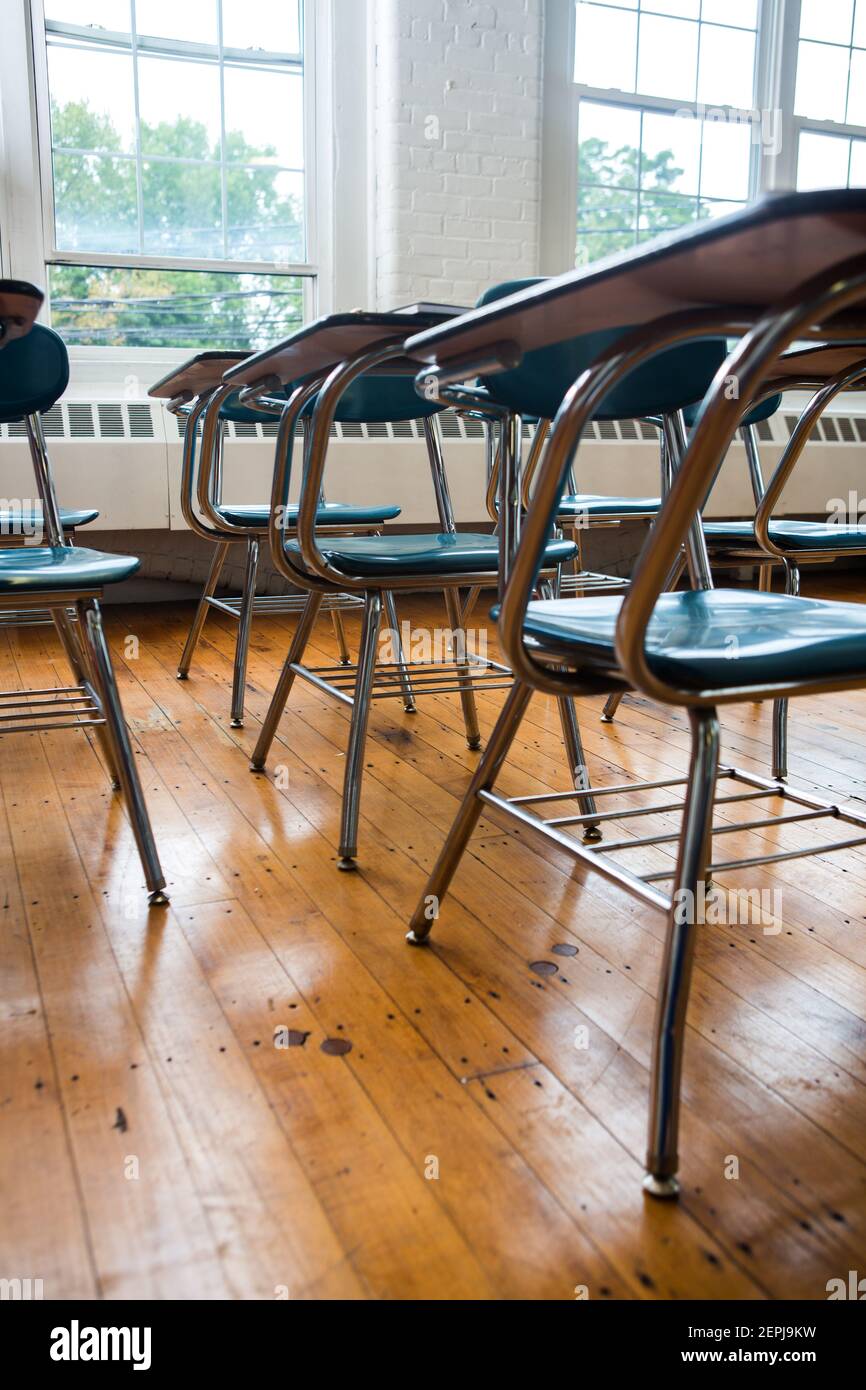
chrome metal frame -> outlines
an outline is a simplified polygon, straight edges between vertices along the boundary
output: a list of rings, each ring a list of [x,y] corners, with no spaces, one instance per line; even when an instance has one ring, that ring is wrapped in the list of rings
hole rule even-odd
[[[656,1197],[676,1196],[678,1114],[686,1016],[696,925],[676,909],[683,890],[694,891],[707,874],[800,857],[817,851],[815,847],[712,863],[712,821],[717,776],[732,779],[763,795],[779,796],[807,809],[799,816],[762,818],[754,827],[825,816],[844,821],[863,833],[817,848],[821,854],[866,843],[866,816],[730,767],[718,771],[718,705],[740,701],[864,687],[864,677],[803,678],[692,691],[675,687],[652,670],[645,649],[646,629],[666,582],[672,557],[680,552],[707,498],[741,419],[741,402],[726,398],[725,381],[738,380],[741,399],[754,400],[780,354],[797,339],[814,337],[819,327],[833,329],[837,316],[866,302],[866,258],[860,257],[820,275],[793,291],[783,302],[759,314],[711,308],[674,314],[631,332],[600,357],[571,387],[557,416],[501,610],[499,634],[517,676],[487,748],[411,920],[408,941],[417,945],[428,939],[432,926],[429,903],[440,905],[484,806],[533,829],[641,899],[667,912],[668,926],[656,1014],[645,1190]],[[611,388],[658,350],[711,333],[740,339],[707,392],[681,464],[649,536],[619,610],[613,662],[565,671],[545,661],[524,637],[525,621],[545,540],[556,517],[561,487],[585,424]],[[543,822],[524,801],[497,796],[492,789],[533,690],[551,693],[599,693],[632,688],[665,705],[686,707],[691,723],[691,755],[688,776],[654,783],[631,783],[628,788],[594,788],[596,799],[616,791],[678,785],[686,787],[676,866],[672,873],[637,875],[610,858],[617,841],[594,848],[579,844],[558,825]],[[670,897],[655,885],[660,878],[673,880]],[[644,837],[643,845],[659,843],[659,837]],[[573,794],[536,799],[554,801]]]
[[[267,533],[264,529],[238,526],[226,521],[220,510],[222,499],[224,424],[218,410],[232,389],[219,385],[195,399],[178,398],[167,405],[172,414],[186,416],[181,489],[181,509],[187,523],[198,536],[216,544],[210,568],[178,665],[177,679],[186,680],[210,608],[218,611],[238,622],[232,682],[231,725],[236,728],[243,727],[245,686],[252,621],[255,615],[301,615],[306,602],[306,594],[296,592],[283,595],[256,595],[256,586],[260,543]],[[232,543],[246,546],[245,578],[241,594],[236,597],[217,597],[216,592],[222,570]],[[330,612],[343,666],[351,661],[341,612],[360,609],[362,603],[353,595],[339,594],[330,596],[324,608]],[[327,534],[373,534],[376,527],[328,527]],[[272,418],[282,409],[283,401],[276,401],[262,411]],[[203,428],[198,467],[196,463],[196,439],[200,420]]]
[[[771,591],[773,565],[781,564],[784,571],[786,594],[797,595],[800,591],[800,565],[866,554],[866,546],[808,551],[777,545],[769,536],[769,528],[788,479],[800,458],[818,419],[837,395],[846,390],[856,390],[866,376],[866,359],[818,383],[811,377],[774,382],[780,390],[818,388],[801,413],[768,486],[764,481],[754,424],[741,426],[751,484],[756,507],[754,540],[731,545],[707,536],[708,551],[713,565],[738,566],[746,562],[759,563],[759,590]],[[773,743],[772,777],[783,781],[788,775],[788,700],[780,696],[773,703],[772,739]],[[777,392],[764,387],[759,394],[762,401]]]
[[[74,684],[50,689],[27,689],[0,693],[0,733],[45,731],[72,728],[96,729],[114,789],[122,791],[144,872],[150,905],[166,905],[165,883],[103,629],[100,602],[102,590],[95,588],[28,595],[12,594],[0,596],[0,612],[36,614],[46,611],[51,615],[73,675]],[[25,416],[25,425],[36,482],[43,508],[43,521],[48,548],[57,549],[66,546],[40,415]]]
[[[251,770],[262,771],[296,675],[351,707],[352,717],[344,778],[338,868],[349,871],[356,866],[363,754],[371,702],[403,691],[409,672],[413,694],[460,693],[468,747],[478,749],[481,741],[475,702],[475,688],[506,689],[512,681],[509,667],[491,660],[478,661],[465,656],[465,612],[460,603],[460,588],[484,587],[491,575],[474,573],[444,577],[407,574],[388,576],[388,590],[365,576],[345,574],[335,569],[320,548],[316,524],[316,499],[321,492],[331,426],[343,393],[358,376],[381,369],[401,352],[401,343],[392,343],[358,355],[334,368],[324,384],[317,382],[299,386],[283,409],[276,444],[276,459],[270,514],[269,539],[273,564],[287,579],[309,590],[308,604],[289,651],[251,759]],[[383,604],[394,589],[443,591],[452,634],[456,634],[456,649],[447,663],[404,662],[376,668],[376,643]],[[301,659],[323,597],[341,589],[363,596],[364,613],[358,666],[353,676],[336,668],[310,668]],[[318,395],[306,444],[296,536],[301,558],[295,560],[288,551],[285,504],[289,490],[296,422],[314,393]],[[445,534],[457,533],[436,417],[424,418],[424,431],[440,527]],[[594,806],[590,794],[583,792],[584,760],[576,717],[562,719],[571,767],[580,784],[581,803],[590,813]],[[511,456],[513,430],[504,419],[502,448]],[[499,536],[500,556],[506,556],[513,538],[507,527]],[[241,399],[256,394],[256,388],[247,388]],[[519,474],[512,470],[515,496]],[[588,838],[598,833],[589,825]]]

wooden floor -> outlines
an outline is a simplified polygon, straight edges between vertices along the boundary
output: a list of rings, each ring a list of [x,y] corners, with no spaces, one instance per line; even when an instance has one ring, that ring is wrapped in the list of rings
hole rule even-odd
[[[361,873],[345,876],[334,869],[347,712],[306,685],[296,687],[267,776],[250,774],[247,758],[285,650],[292,620],[258,620],[250,658],[247,728],[228,727],[233,624],[212,615],[189,682],[174,679],[190,609],[181,605],[108,611],[112,648],[171,893],[171,909],[147,916],[131,831],[84,734],[34,734],[0,739],[2,1075],[0,1085],[0,1277],[42,1278],[45,1298],[573,1298],[584,1287],[592,1298],[825,1298],[827,1280],[866,1270],[866,849],[783,864],[729,882],[780,890],[784,925],[777,934],[747,925],[702,928],[691,1002],[682,1140],[684,1192],[679,1205],[654,1204],[641,1195],[649,1048],[663,916],[489,819],[482,822],[425,952],[404,944],[405,925],[477,757],[464,746],[457,696],[426,697],[413,718],[391,701],[373,707],[362,808]],[[866,692],[795,701],[791,720],[792,780],[843,797],[866,798]],[[601,726],[597,699],[579,706],[594,781],[667,777],[687,766],[686,719],[630,697],[613,727]],[[499,784],[512,794],[567,786],[555,705],[536,697]],[[67,682],[51,628],[0,635],[2,688]],[[759,772],[768,771],[769,706],[743,705],[725,711],[723,757]],[[724,837],[731,855],[834,836],[823,823]],[[437,606],[407,599],[400,616],[442,625]],[[336,658],[330,621],[314,634],[321,659]],[[480,698],[482,730],[489,731],[503,696]],[[553,976],[529,968],[541,958],[559,965]],[[640,835],[674,816],[638,821]],[[749,803],[721,814],[754,819]]]

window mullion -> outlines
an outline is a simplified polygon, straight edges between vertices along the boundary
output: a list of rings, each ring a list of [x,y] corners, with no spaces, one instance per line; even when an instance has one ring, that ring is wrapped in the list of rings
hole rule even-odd
[[[215,0],[217,7],[218,37],[219,88],[220,96],[220,181],[221,203],[222,235],[223,250],[225,259],[229,260],[228,239],[228,206],[226,156],[227,156],[225,106],[225,79],[222,0]]]
[[[144,254],[143,182],[142,175],[142,151],[140,117],[137,30],[136,0],[130,0],[131,10],[131,39],[134,111],[134,133],[136,156],[135,165],[139,256]]]

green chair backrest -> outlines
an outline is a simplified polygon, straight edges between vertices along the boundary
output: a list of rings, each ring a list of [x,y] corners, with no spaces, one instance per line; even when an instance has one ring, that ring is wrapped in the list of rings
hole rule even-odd
[[[633,371],[607,395],[594,419],[624,419],[669,413],[701,399],[727,354],[725,339],[708,338],[665,349]],[[549,347],[527,353],[519,367],[484,378],[482,383],[494,400],[520,414],[553,419],[569,387],[604,349],[630,333],[630,326],[584,334]],[[538,283],[542,276],[507,282],[489,288],[478,301],[479,307]]]
[[[0,353],[0,422],[6,423],[19,420],[28,415],[45,412],[53,406],[65,391],[69,380],[68,354],[61,338],[52,330],[40,324],[35,324],[26,336],[10,341]]]

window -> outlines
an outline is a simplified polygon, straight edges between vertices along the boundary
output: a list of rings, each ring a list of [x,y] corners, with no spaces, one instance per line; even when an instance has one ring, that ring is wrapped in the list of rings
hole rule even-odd
[[[587,263],[691,221],[717,215],[745,203],[751,195],[756,173],[755,86],[759,0],[576,0],[573,77],[577,99],[577,207],[576,264]]]
[[[78,0],[44,0],[34,24],[45,246],[52,322],[69,344],[198,348],[266,346],[305,318],[305,293],[313,279],[310,159],[312,106],[305,81],[305,56],[310,48],[302,0]]]
[[[833,0],[832,5],[816,0],[801,0],[794,109],[798,135],[796,187],[804,189],[832,186],[866,186],[866,0]]]

